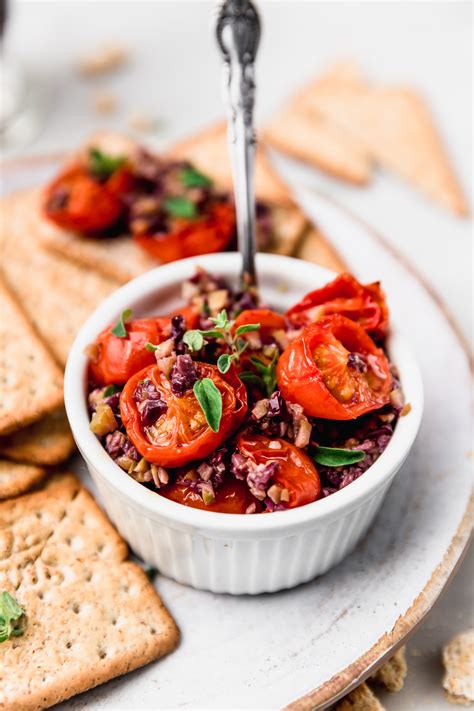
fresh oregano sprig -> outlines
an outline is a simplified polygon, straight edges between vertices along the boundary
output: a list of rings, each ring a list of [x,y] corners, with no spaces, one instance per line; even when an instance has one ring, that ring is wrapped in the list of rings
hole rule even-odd
[[[210,319],[215,328],[207,330],[200,330],[196,329],[187,331],[183,336],[183,340],[190,350],[197,352],[201,350],[207,343],[206,337],[222,340],[231,352],[220,355],[217,361],[217,366],[219,371],[224,374],[228,372],[233,362],[237,362],[248,345],[246,341],[240,337],[244,334],[259,330],[261,324],[248,324],[240,326],[232,334],[232,328],[233,322],[229,320],[227,312],[224,308],[216,317]]]
[[[125,324],[126,321],[131,318],[132,314],[132,309],[125,309],[121,314],[118,321],[112,329],[112,334],[120,338],[127,338],[127,332]]]

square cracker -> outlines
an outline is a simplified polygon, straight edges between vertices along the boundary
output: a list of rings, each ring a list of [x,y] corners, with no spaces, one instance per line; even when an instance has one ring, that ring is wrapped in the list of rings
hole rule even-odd
[[[42,481],[46,474],[46,468],[29,464],[8,461],[0,458],[0,499],[5,499],[17,496],[28,491],[34,486]]]
[[[1,387],[0,410],[0,434],[4,434],[33,422],[45,414],[53,411],[63,403],[63,377],[61,371],[40,339],[15,299],[0,278],[0,381]]]
[[[59,363],[65,364],[70,347],[81,325],[99,303],[118,286],[118,282],[108,279],[92,270],[83,268],[68,260],[43,249],[39,244],[36,233],[31,223],[31,218],[38,199],[37,189],[13,194],[2,200],[2,230],[0,236],[0,250],[5,280],[16,295],[33,324]]]
[[[4,456],[11,460],[33,464],[53,466],[65,461],[70,455],[74,448],[74,442],[64,408],[62,407],[30,425],[0,438],[0,456]]]
[[[4,711],[30,711],[45,708],[161,657],[174,649],[180,639],[177,627],[144,572],[136,565],[126,560],[128,548],[89,494],[72,475],[63,475],[50,481],[43,490],[0,504],[0,588],[9,591],[26,611],[27,623],[24,635],[5,642],[0,650],[0,708]]]

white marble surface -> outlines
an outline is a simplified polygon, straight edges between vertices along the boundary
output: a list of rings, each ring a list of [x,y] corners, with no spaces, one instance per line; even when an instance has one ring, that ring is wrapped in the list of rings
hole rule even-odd
[[[3,152],[6,158],[33,152],[39,153],[74,146],[89,131],[100,126],[126,127],[128,115],[135,110],[147,111],[163,121],[163,128],[154,138],[161,143],[187,133],[221,116],[219,63],[210,28],[211,2],[19,2],[14,6],[7,39],[10,50],[22,59],[47,101],[48,108],[40,131],[30,146]],[[413,3],[305,2],[260,2],[264,24],[258,69],[260,118],[266,117],[290,91],[334,59],[346,56],[357,58],[372,78],[383,81],[406,82],[421,89],[431,104],[466,192],[471,195],[471,69],[472,11],[470,3]],[[438,289],[467,335],[471,327],[472,245],[472,222],[451,217],[390,176],[379,173],[370,187],[362,190],[344,186],[321,175],[301,170],[300,179],[325,191],[368,221],[415,263],[424,276]],[[448,708],[440,690],[439,646],[452,634],[472,622],[472,555],[451,588],[410,644],[410,672],[406,691],[383,700],[389,711]],[[131,46],[130,66],[113,76],[93,81],[79,78],[73,68],[79,54],[114,38]],[[99,117],[91,107],[91,95],[98,87],[113,91],[119,99],[119,110],[112,117]]]

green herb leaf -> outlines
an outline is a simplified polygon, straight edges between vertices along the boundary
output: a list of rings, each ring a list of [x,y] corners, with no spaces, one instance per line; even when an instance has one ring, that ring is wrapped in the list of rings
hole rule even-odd
[[[127,309],[122,312],[120,317],[118,321],[112,330],[112,334],[116,336],[116,337],[125,338],[127,337],[127,331],[125,325],[125,321],[129,319],[132,315],[132,309]]]
[[[147,342],[144,347],[147,351],[155,353],[154,352],[157,350],[158,346],[150,342]]]
[[[258,387],[263,390],[266,390],[265,384],[261,378],[254,373],[250,371],[244,371],[239,373],[239,377],[245,384],[252,385]]]
[[[259,330],[261,326],[260,324],[246,324],[248,325],[243,325],[238,327],[235,333],[236,337],[241,335],[249,332],[253,332]]]
[[[203,347],[205,345],[205,341],[202,332],[198,330],[190,330],[185,332],[183,336],[183,342],[193,351],[200,351]]]
[[[188,219],[193,219],[197,217],[198,213],[197,209],[194,203],[187,198],[180,196],[175,196],[173,197],[169,197],[164,200],[164,208],[171,216]]]
[[[261,375],[263,382],[264,382],[268,397],[270,397],[276,388],[277,384],[276,371],[276,363],[278,355],[276,350],[272,360],[268,365],[267,365],[255,357],[251,357],[250,361]]]
[[[107,398],[115,394],[120,391],[120,388],[113,384],[111,384],[106,387],[103,392],[103,398]]]
[[[207,176],[201,173],[192,167],[186,167],[181,171],[180,176],[181,181],[184,186],[189,188],[196,187],[210,187],[212,184],[212,180]]]
[[[365,457],[365,452],[358,450],[353,450],[341,448],[318,446],[316,450],[312,455],[314,461],[318,464],[329,467],[339,467],[348,466],[362,461]]]
[[[208,424],[213,432],[218,432],[222,415],[222,395],[214,383],[210,378],[204,378],[195,382],[193,389],[195,396],[199,403],[205,415]]]
[[[209,319],[214,323],[217,328],[222,329],[226,329],[229,327],[230,323],[228,319],[228,315],[226,310],[223,308],[216,318]]]
[[[89,152],[89,160],[88,169],[91,174],[96,177],[103,180],[107,179],[126,162],[126,158],[122,156],[110,156],[95,148],[91,148]]]
[[[18,624],[18,621],[25,615],[25,611],[7,591],[2,591],[0,594],[0,643],[5,641],[14,636],[19,636],[23,634],[24,630],[24,625]]]
[[[223,338],[223,335],[221,331],[219,331],[211,329],[212,330],[201,330],[199,331],[202,336],[206,336],[214,338]]]
[[[232,362],[238,358],[238,355],[234,353],[235,354],[224,354],[220,355],[217,361],[217,366],[219,371],[224,374],[228,372],[232,364]]]

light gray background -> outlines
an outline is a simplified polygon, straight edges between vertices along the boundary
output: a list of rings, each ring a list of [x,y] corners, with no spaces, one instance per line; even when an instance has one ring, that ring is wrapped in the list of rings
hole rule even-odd
[[[162,121],[160,131],[150,136],[160,145],[221,117],[219,59],[211,33],[212,2],[71,2],[64,0],[56,2],[19,2],[14,5],[7,35],[8,49],[23,62],[46,109],[39,132],[29,146],[3,151],[6,158],[73,147],[90,131],[101,126],[125,129],[131,112],[141,109]],[[286,2],[259,2],[263,20],[263,37],[258,60],[258,114],[261,121],[296,88],[335,59],[355,57],[373,80],[409,84],[423,92],[429,102],[466,193],[471,197],[472,163],[472,7],[470,2]],[[318,173],[301,169],[301,180],[326,192],[365,219],[413,261],[424,276],[438,289],[468,337],[472,326],[472,223],[449,215],[392,177],[379,172],[369,188],[359,189],[346,186]],[[453,633],[473,623],[472,590],[474,559],[472,553],[444,598],[409,644],[410,673],[403,693],[382,699],[389,711],[453,708],[443,700],[440,684],[440,647]],[[131,47],[130,63],[122,72],[100,79],[84,80],[73,70],[78,56],[97,46],[115,39]],[[106,118],[98,116],[91,107],[91,94],[100,87],[113,92],[119,100],[118,113]]]

